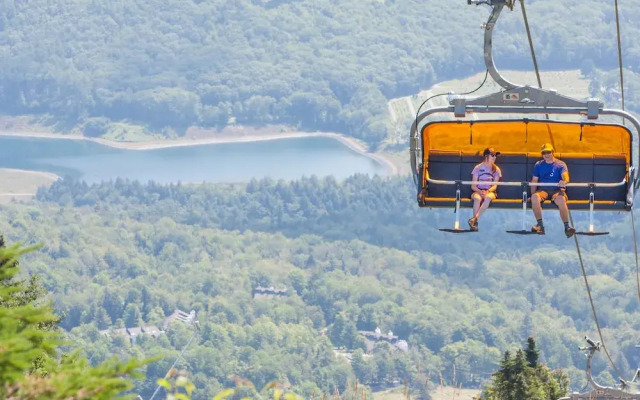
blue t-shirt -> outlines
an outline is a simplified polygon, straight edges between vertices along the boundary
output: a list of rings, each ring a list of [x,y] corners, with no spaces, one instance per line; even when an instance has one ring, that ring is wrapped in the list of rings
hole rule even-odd
[[[568,169],[565,163],[561,160],[555,159],[551,164],[543,160],[537,162],[534,167],[533,173],[533,177],[538,177],[540,183],[553,183],[557,184],[562,178],[563,173],[568,172]],[[539,186],[537,190],[547,190],[558,189],[558,186]]]

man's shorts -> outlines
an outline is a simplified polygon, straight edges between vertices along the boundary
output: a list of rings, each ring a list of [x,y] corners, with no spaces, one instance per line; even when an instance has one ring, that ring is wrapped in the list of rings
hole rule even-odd
[[[554,189],[540,190],[536,191],[535,194],[538,194],[542,202],[548,200],[552,201],[553,203],[557,197],[561,195],[565,197],[565,201],[569,199],[568,198],[564,189],[558,188],[552,188]]]

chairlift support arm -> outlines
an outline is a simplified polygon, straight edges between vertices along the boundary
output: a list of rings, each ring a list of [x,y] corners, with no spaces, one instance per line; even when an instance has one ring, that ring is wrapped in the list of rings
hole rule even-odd
[[[513,0],[467,0],[468,4],[488,4],[494,9],[484,27],[484,59],[487,70],[496,83],[503,87],[504,91],[480,97],[472,98],[461,96],[456,96],[449,100],[455,107],[454,113],[456,117],[464,117],[466,113],[466,106],[492,106],[519,105],[523,106],[528,105],[536,107],[564,107],[587,108],[586,116],[590,119],[598,119],[599,110],[605,106],[597,100],[580,101],[566,96],[558,95],[556,91],[514,84],[501,75],[494,63],[492,50],[493,34],[496,23],[504,7],[513,8]]]
[[[586,373],[588,382],[592,385],[593,388],[598,389],[605,389],[605,387],[600,385],[596,383],[592,376],[591,369],[591,364],[592,358],[595,352],[600,350],[600,342],[594,342],[586,336],[585,339],[589,344],[589,347],[579,347],[580,350],[588,350]]]
[[[493,7],[493,10],[487,22],[483,27],[485,31],[484,36],[484,58],[487,69],[492,78],[501,86],[507,90],[516,88],[518,86],[503,78],[495,66],[493,59],[492,50],[493,31],[496,23],[505,5],[507,5],[507,0],[467,0],[469,5],[473,4],[478,5],[483,4],[487,4]]]

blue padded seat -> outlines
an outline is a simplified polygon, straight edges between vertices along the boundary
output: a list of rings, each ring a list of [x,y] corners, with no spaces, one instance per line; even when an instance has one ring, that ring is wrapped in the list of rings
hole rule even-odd
[[[590,182],[594,182],[593,169],[593,157],[587,157],[583,154],[575,153],[559,153],[555,156],[566,164],[570,175],[570,181],[578,183]],[[588,200],[590,191],[589,188],[575,187],[569,187],[567,190],[567,195],[570,200],[584,199]]]
[[[460,180],[460,169],[461,155],[459,151],[441,151],[433,150],[429,152],[428,166],[429,176],[431,179],[444,180]],[[442,185],[428,184],[427,193],[428,197],[455,197],[456,188],[455,185]]]
[[[595,182],[617,183],[625,179],[628,171],[625,155],[602,155],[594,154],[594,160],[593,173]],[[626,193],[626,185],[622,185],[614,188],[595,188],[594,195],[596,200],[621,200],[625,199]]]

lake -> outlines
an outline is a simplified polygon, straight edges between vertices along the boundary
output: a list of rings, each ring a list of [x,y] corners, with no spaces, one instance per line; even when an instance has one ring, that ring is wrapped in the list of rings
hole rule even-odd
[[[179,182],[246,182],[253,178],[269,177],[288,180],[314,175],[321,177],[331,175],[339,179],[358,173],[388,175],[389,169],[378,161],[358,153],[335,139],[324,137],[294,138],[255,142],[229,143],[166,148],[151,150],[131,150],[119,149],[84,140],[71,140],[17,137],[0,137],[0,167],[44,171],[84,180],[91,183],[122,178],[144,182],[152,180],[160,183]]]

